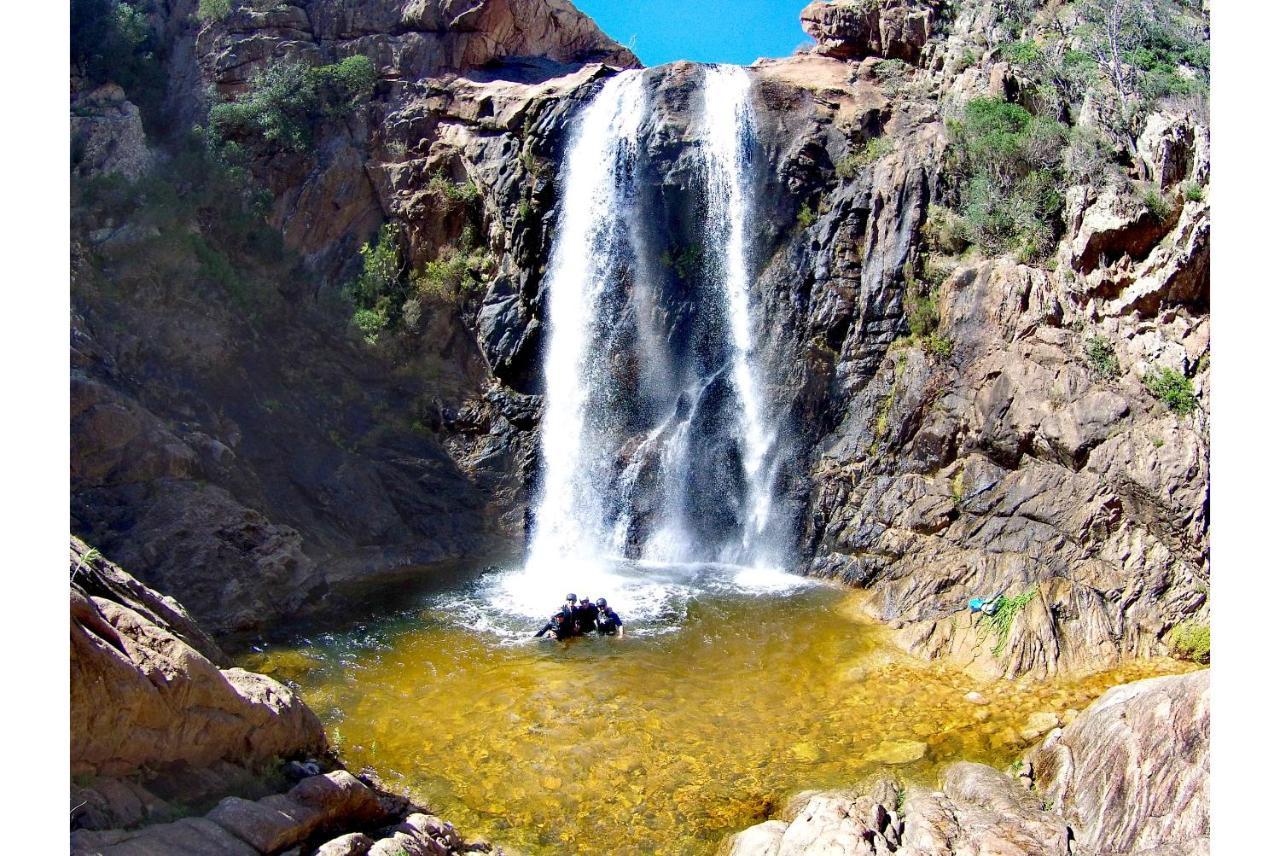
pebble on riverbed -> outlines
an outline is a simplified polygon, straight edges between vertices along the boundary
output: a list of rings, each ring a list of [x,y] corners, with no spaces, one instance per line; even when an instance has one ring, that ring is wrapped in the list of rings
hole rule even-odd
[[[979,705],[984,705],[988,704],[987,698],[977,691],[971,691],[964,696],[966,701]]]
[[[882,742],[867,756],[867,760],[890,765],[905,764],[920,760],[926,753],[928,748],[927,744],[921,741],[903,740],[891,740]]]
[[[1040,711],[1030,715],[1019,735],[1026,741],[1033,740],[1061,725],[1061,720],[1057,713],[1047,711]]]

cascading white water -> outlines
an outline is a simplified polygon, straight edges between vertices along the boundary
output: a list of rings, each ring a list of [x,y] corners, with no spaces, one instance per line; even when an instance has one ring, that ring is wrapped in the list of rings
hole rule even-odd
[[[541,482],[527,567],[538,586],[552,586],[557,579],[581,579],[597,569],[608,539],[600,474],[592,463],[594,431],[589,412],[596,376],[592,346],[599,337],[599,301],[617,273],[620,253],[626,244],[624,207],[630,202],[629,175],[634,160],[639,126],[647,108],[640,71],[624,71],[607,82],[585,110],[573,134],[560,178],[563,201],[547,276],[549,337],[544,366],[545,406],[541,427]]]
[[[559,177],[561,207],[546,278],[547,299],[544,408],[540,430],[541,476],[525,568],[492,575],[485,585],[483,599],[502,614],[544,615],[566,591],[624,597],[629,616],[670,616],[672,604],[707,586],[722,585],[727,562],[731,584],[754,591],[787,589],[797,582],[777,575],[766,535],[772,504],[768,462],[772,441],[752,354],[747,236],[752,205],[748,150],[755,133],[748,75],[738,67],[707,68],[698,152],[705,184],[706,222],[693,243],[707,248],[706,271],[675,286],[658,271],[656,250],[638,227],[645,217],[661,215],[636,200],[642,171],[639,136],[648,108],[643,72],[625,71],[607,81],[575,122]],[[687,305],[708,295],[713,302],[696,320],[713,353],[723,346],[727,365],[689,364],[684,343],[672,344],[663,299]],[[639,553],[640,563],[621,558]]]
[[[755,118],[750,99],[750,78],[742,67],[721,65],[707,69],[704,87],[704,129],[708,211],[706,229],[710,244],[717,248],[718,272],[732,344],[731,378],[738,400],[739,439],[742,447],[742,463],[747,486],[747,518],[743,526],[741,552],[735,559],[748,565],[769,561],[763,541],[772,508],[771,472],[766,462],[774,437],[766,422],[757,371],[753,363],[753,348],[749,299],[749,261],[746,237],[753,205],[748,174],[748,141],[755,135]]]

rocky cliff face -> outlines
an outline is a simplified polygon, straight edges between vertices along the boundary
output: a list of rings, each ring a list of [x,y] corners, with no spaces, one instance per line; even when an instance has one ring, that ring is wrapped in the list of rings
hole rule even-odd
[[[734,835],[723,849],[731,856],[795,856],[822,853],[946,856],[971,853],[1100,856],[1208,853],[1208,743],[1209,675],[1208,671],[1136,682],[1110,690],[1064,729],[1057,729],[1030,755],[1017,780],[982,764],[958,763],[945,770],[939,791],[900,786],[888,778],[854,790],[797,795],[782,816]],[[1160,723],[1176,722],[1173,740]]]
[[[750,68],[759,121],[756,325],[773,407],[784,425],[778,490],[798,568],[872,588],[871,607],[916,654],[954,657],[985,673],[1048,675],[1163,652],[1177,623],[1208,618],[1207,505],[1209,139],[1196,113],[1167,103],[1139,131],[1120,183],[1066,186],[1057,245],[1040,261],[960,250],[947,239],[948,209],[958,206],[951,119],[980,95],[1033,103],[1036,84],[1001,45],[1019,37],[998,3],[836,2],[804,11],[815,50]],[[370,102],[342,120],[324,119],[305,153],[266,148],[251,162],[290,261],[253,262],[271,297],[250,315],[192,269],[134,270],[154,234],[90,214],[76,235],[73,404],[74,525],[148,580],[178,593],[215,632],[254,628],[337,599],[344,586],[477,553],[492,532],[519,539],[535,474],[546,263],[557,209],[556,165],[574,112],[630,55],[561,3],[308,3],[238,10],[202,25],[179,3],[156,24],[170,41],[171,99],[200,116],[206,97],[243,97],[255,71],[286,60],[327,63],[358,52],[373,58],[378,80]],[[486,256],[480,284],[449,305],[411,299],[399,325],[371,346],[350,331],[340,289],[360,268],[356,249],[385,220],[399,225],[407,267],[447,260],[469,240]],[[654,107],[644,137],[662,215],[648,228],[678,258],[692,209],[689,121],[700,111],[699,68],[681,63],[644,73]],[[968,598],[1003,593],[1021,606],[1001,644],[963,609]],[[1165,368],[1190,384],[1190,413],[1173,413],[1143,382]],[[928,336],[912,329],[926,278],[935,322]],[[1046,38],[1055,21],[1049,9],[1021,24],[1025,39]],[[1125,188],[1135,179],[1160,189],[1163,205],[1148,205]],[[673,294],[681,287],[674,269],[655,272]],[[678,300],[661,321],[674,331],[682,322]],[[105,153],[89,161],[88,172],[113,169]]]

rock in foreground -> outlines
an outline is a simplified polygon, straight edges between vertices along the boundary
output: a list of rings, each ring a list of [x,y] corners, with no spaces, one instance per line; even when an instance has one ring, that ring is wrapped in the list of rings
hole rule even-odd
[[[964,854],[1000,854],[1010,856],[1116,856],[1123,854],[1208,854],[1208,789],[1209,672],[1203,671],[1136,682],[1111,689],[1065,729],[1055,730],[1030,756],[1031,778],[1018,781],[982,764],[958,763],[946,768],[940,792],[908,787],[904,793],[888,778],[865,789],[802,795],[795,810],[733,836],[724,847],[729,856],[799,856],[803,854],[893,854],[916,856],[960,856]]]

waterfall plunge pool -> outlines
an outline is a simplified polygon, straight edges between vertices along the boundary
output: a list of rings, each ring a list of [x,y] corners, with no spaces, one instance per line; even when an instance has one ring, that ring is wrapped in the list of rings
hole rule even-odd
[[[598,587],[576,593],[608,597],[627,623],[626,638],[584,638],[562,643],[527,639],[541,623],[509,600],[518,572],[497,573],[423,597],[417,607],[346,631],[323,634],[243,658],[241,665],[294,683],[324,722],[331,741],[351,770],[372,766],[391,787],[405,791],[472,837],[483,836],[526,853],[711,854],[725,835],[766,818],[799,789],[846,787],[888,767],[903,781],[935,786],[939,768],[955,760],[977,760],[1003,769],[1033,742],[1018,736],[1031,712],[1081,710],[1111,685],[1190,667],[1165,659],[1129,663],[1111,672],[1055,683],[984,682],[944,666],[912,659],[891,647],[884,628],[864,617],[860,592],[767,575],[763,581],[724,566],[618,568]],[[541,614],[551,613],[565,592],[549,592]],[[964,700],[971,689],[990,701],[980,706]]]

